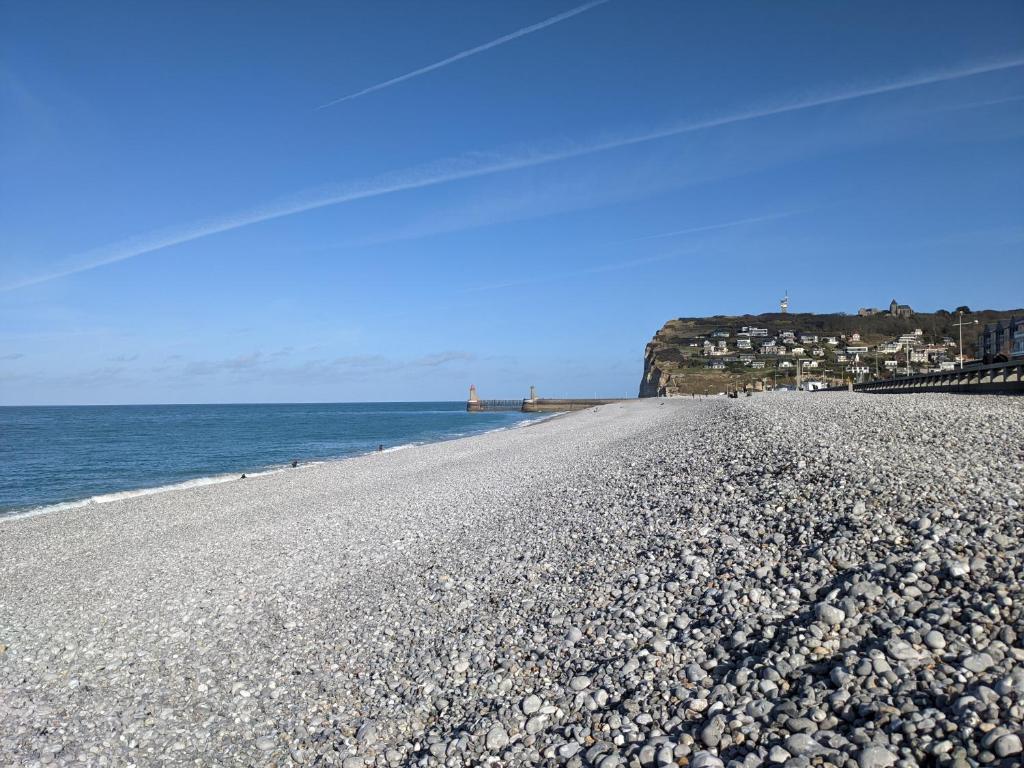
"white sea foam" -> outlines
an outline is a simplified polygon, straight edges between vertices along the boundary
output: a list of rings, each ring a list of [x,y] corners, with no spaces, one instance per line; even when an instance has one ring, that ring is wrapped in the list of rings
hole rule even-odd
[[[231,473],[196,478],[176,483],[144,488],[100,494],[84,499],[40,506],[7,514],[0,513],[0,522],[29,518],[54,512],[65,511],[168,492],[224,483],[240,479],[239,474]],[[471,433],[458,433],[448,438],[433,442],[444,442],[448,440],[528,426],[558,415],[554,413],[543,417],[523,421],[513,425]],[[368,451],[365,455],[394,452],[416,447],[427,443],[407,443],[379,450]],[[258,471],[245,473],[246,479],[275,474],[285,471],[285,467],[276,467]],[[302,467],[356,458],[352,455],[333,459],[302,461]]]
[[[157,494],[172,491],[223,483],[238,478],[238,475],[232,474],[197,478],[177,483],[96,495],[86,499],[41,506],[5,515],[0,515],[0,522],[17,519],[22,519],[52,512],[64,511],[94,505],[100,505],[132,498]],[[276,472],[281,470],[277,469],[254,473],[247,473],[247,478]]]
[[[406,449],[416,447],[417,443],[409,443],[383,449],[379,451],[374,451],[377,453],[389,453]]]

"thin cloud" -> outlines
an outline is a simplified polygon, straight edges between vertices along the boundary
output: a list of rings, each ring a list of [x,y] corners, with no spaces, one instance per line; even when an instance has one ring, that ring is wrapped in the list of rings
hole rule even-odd
[[[0,360],[11,361],[23,358],[26,356],[22,353],[9,353],[4,355],[0,356]]]
[[[473,47],[431,64],[322,104],[316,109],[321,110],[384,89],[420,76],[533,33],[554,25],[605,3],[610,0],[594,0],[590,2],[500,37],[489,42]]]
[[[981,101],[976,101],[967,103],[938,107],[928,111],[935,112],[957,111],[975,109],[1015,102],[1024,100],[1024,94],[1019,95],[1013,95],[1005,97]]]
[[[138,237],[102,247],[79,255],[66,266],[55,271],[0,286],[0,291],[9,291],[53,280],[222,233],[304,212],[345,203],[542,165],[708,129],[960,79],[1024,66],[1024,56],[918,76],[875,86],[854,88],[703,120],[679,123],[656,130],[581,144],[566,144],[544,151],[535,149],[508,156],[473,155],[424,166],[269,204],[224,218],[206,220],[186,227]]]
[[[550,275],[540,278],[529,278],[516,281],[483,285],[465,289],[464,293],[471,293],[540,284],[559,281],[567,281],[579,276],[599,274],[630,269],[673,260],[677,258],[699,252],[697,247],[689,247],[655,255],[622,261],[603,264],[567,273]],[[696,227],[615,242],[619,244],[689,234],[693,234],[773,220],[795,215],[802,211],[792,211],[746,218],[717,224]]]
[[[424,356],[412,361],[412,365],[420,367],[437,367],[450,362],[468,362],[473,361],[477,358],[473,353],[458,351],[447,351],[443,352]]]
[[[732,221],[677,230],[627,239],[619,242],[634,242],[655,239],[659,239],[704,232],[731,228],[744,225],[780,219],[796,215],[799,211],[791,211],[746,218]]]
[[[584,270],[580,274],[598,274],[606,272],[619,271],[661,262],[672,260],[681,256],[691,254],[698,251],[694,248],[684,250],[627,261],[606,264]]]

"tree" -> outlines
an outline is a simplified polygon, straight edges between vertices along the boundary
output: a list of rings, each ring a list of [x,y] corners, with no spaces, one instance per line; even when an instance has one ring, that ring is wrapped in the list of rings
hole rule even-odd
[[[970,308],[965,305],[957,307],[954,311],[954,315],[962,312],[965,314],[970,314],[971,312]]]

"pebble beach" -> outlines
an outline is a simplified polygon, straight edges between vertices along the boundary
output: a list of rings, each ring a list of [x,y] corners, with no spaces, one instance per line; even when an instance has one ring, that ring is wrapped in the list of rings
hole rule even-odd
[[[628,766],[889,768],[893,766],[1020,766],[1024,753],[1024,399],[993,396],[791,393],[740,398],[656,399],[611,404],[516,429],[20,519],[0,520],[0,765],[177,766]]]

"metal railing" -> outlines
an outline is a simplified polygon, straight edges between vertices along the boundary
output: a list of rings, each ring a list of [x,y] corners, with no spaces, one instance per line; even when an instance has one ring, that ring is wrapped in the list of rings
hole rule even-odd
[[[855,391],[875,393],[929,392],[1024,393],[1024,358],[1004,362],[971,366],[950,370],[896,377],[889,379],[861,382],[853,385]],[[831,387],[831,391],[841,390],[845,387]]]

